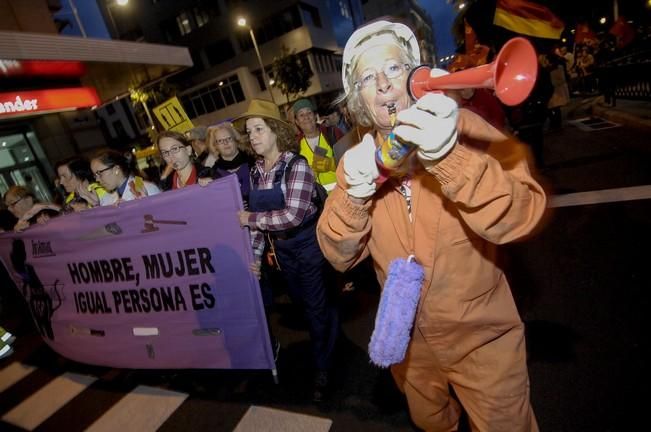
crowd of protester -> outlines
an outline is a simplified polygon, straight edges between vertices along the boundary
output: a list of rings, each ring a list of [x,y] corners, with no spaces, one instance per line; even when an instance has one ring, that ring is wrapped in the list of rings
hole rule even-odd
[[[332,360],[340,331],[336,297],[354,289],[368,278],[387,284],[391,259],[401,253],[425,262],[425,283],[406,360],[392,368],[397,385],[406,394],[413,421],[426,430],[454,430],[463,407],[480,430],[537,430],[536,421],[530,406],[523,328],[503,274],[496,264],[496,245],[520,238],[532,232],[546,206],[544,192],[534,179],[522,142],[529,145],[539,169],[545,166],[542,139],[544,130],[562,127],[561,107],[567,105],[573,92],[594,93],[599,83],[592,77],[600,61],[613,57],[609,42],[555,47],[548,52],[539,52],[539,77],[528,100],[516,109],[503,106],[490,89],[460,89],[411,101],[406,91],[407,72],[418,64],[419,54],[413,33],[401,24],[378,21],[354,32],[344,50],[343,95],[319,107],[313,98],[301,98],[285,107],[284,114],[271,102],[253,98],[246,111],[234,119],[206,127],[197,127],[186,133],[162,131],[156,139],[158,157],[150,162],[149,176],[138,169],[132,152],[104,151],[87,160],[79,155],[56,164],[57,183],[62,191],[59,203],[39,203],[24,186],[12,186],[3,196],[2,229],[21,231],[64,213],[82,212],[197,184],[200,188],[218,179],[235,174],[239,183],[244,208],[235,216],[251,233],[254,260],[250,270],[259,278],[267,318],[273,306],[273,293],[280,279],[305,316],[311,340],[314,375],[310,388],[313,401],[326,399],[331,382]],[[400,176],[389,175],[376,164],[376,148],[393,133],[416,148]],[[460,55],[448,72],[477,66]],[[270,338],[276,357],[281,346],[269,324]],[[435,259],[441,268],[435,276],[426,264]],[[10,353],[8,342],[1,340],[0,353]],[[428,223],[433,214],[441,220],[433,227]],[[393,118],[387,105],[397,108]]]

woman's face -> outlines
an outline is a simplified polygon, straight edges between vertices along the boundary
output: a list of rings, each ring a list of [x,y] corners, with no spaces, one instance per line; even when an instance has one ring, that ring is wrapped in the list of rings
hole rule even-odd
[[[388,131],[392,128],[388,108],[392,103],[398,112],[409,107],[411,103],[406,84],[408,76],[408,71],[401,59],[401,51],[396,45],[386,45],[371,48],[363,53],[359,58],[356,70],[355,82],[358,83],[355,91],[359,91],[369,114],[376,127],[382,131]],[[387,74],[393,77],[387,77]]]
[[[72,173],[67,165],[62,165],[57,168],[57,172],[60,183],[64,188],[66,192],[71,193],[75,191],[80,182]]]
[[[27,196],[21,197],[9,192],[5,198],[5,204],[9,210],[16,218],[21,218],[29,210],[33,207],[34,203],[32,196]]]
[[[249,137],[251,145],[255,153],[263,156],[274,150],[278,150],[277,143],[277,136],[266,123],[262,118],[253,117],[246,120],[246,132]]]
[[[228,130],[220,128],[217,131],[215,135],[215,143],[217,150],[221,157],[227,160],[231,160],[237,155],[238,151],[237,145],[233,136]]]
[[[167,164],[169,164],[175,170],[180,170],[188,166],[191,162],[192,146],[187,146],[173,138],[166,137],[161,139],[158,143],[159,150],[161,155]]]
[[[110,167],[106,165],[99,159],[93,159],[91,162],[91,169],[97,181],[109,192],[113,191],[119,187],[124,181],[124,174],[122,174],[121,169],[117,166],[112,166]]]

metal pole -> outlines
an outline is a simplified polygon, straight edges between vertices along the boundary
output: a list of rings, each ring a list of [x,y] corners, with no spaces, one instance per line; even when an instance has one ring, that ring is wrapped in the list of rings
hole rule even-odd
[[[82,36],[86,39],[87,35],[81,21],[76,7],[73,1],[74,0],[68,0],[70,6],[73,14],[81,32]]]
[[[271,97],[272,103],[276,104],[273,94],[262,60],[254,34],[253,29],[249,27],[251,37],[262,72],[263,79]]]
[[[613,22],[617,21],[619,17],[619,13],[618,0],[613,0],[613,15],[614,17]]]
[[[111,24],[114,34],[115,35],[111,38],[120,39],[120,37],[117,26],[116,21],[115,23],[114,17],[111,11],[112,6],[113,5],[107,2],[106,1],[105,5]]]

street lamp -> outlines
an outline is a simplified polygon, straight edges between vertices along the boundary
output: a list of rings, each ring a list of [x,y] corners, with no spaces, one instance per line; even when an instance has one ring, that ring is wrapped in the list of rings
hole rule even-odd
[[[237,20],[237,26],[248,28],[251,39],[256,53],[259,64],[261,68],[263,79],[267,87],[273,103],[276,104],[271,87],[271,82],[267,76],[261,57],[255,37],[253,30],[250,26],[248,26],[245,18],[241,17]]]
[[[110,9],[116,5],[123,7],[128,4],[129,0],[110,0],[105,2],[106,8],[111,24],[112,28],[117,39],[120,39],[120,36],[118,28]]]

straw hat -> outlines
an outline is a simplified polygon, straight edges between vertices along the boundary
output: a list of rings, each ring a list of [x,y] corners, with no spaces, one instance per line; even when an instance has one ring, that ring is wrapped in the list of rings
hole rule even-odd
[[[240,129],[244,126],[244,122],[249,118],[258,117],[265,119],[272,119],[278,121],[284,126],[291,129],[290,125],[282,119],[278,106],[269,101],[260,99],[252,99],[246,111],[239,116],[233,119],[233,123]]]

